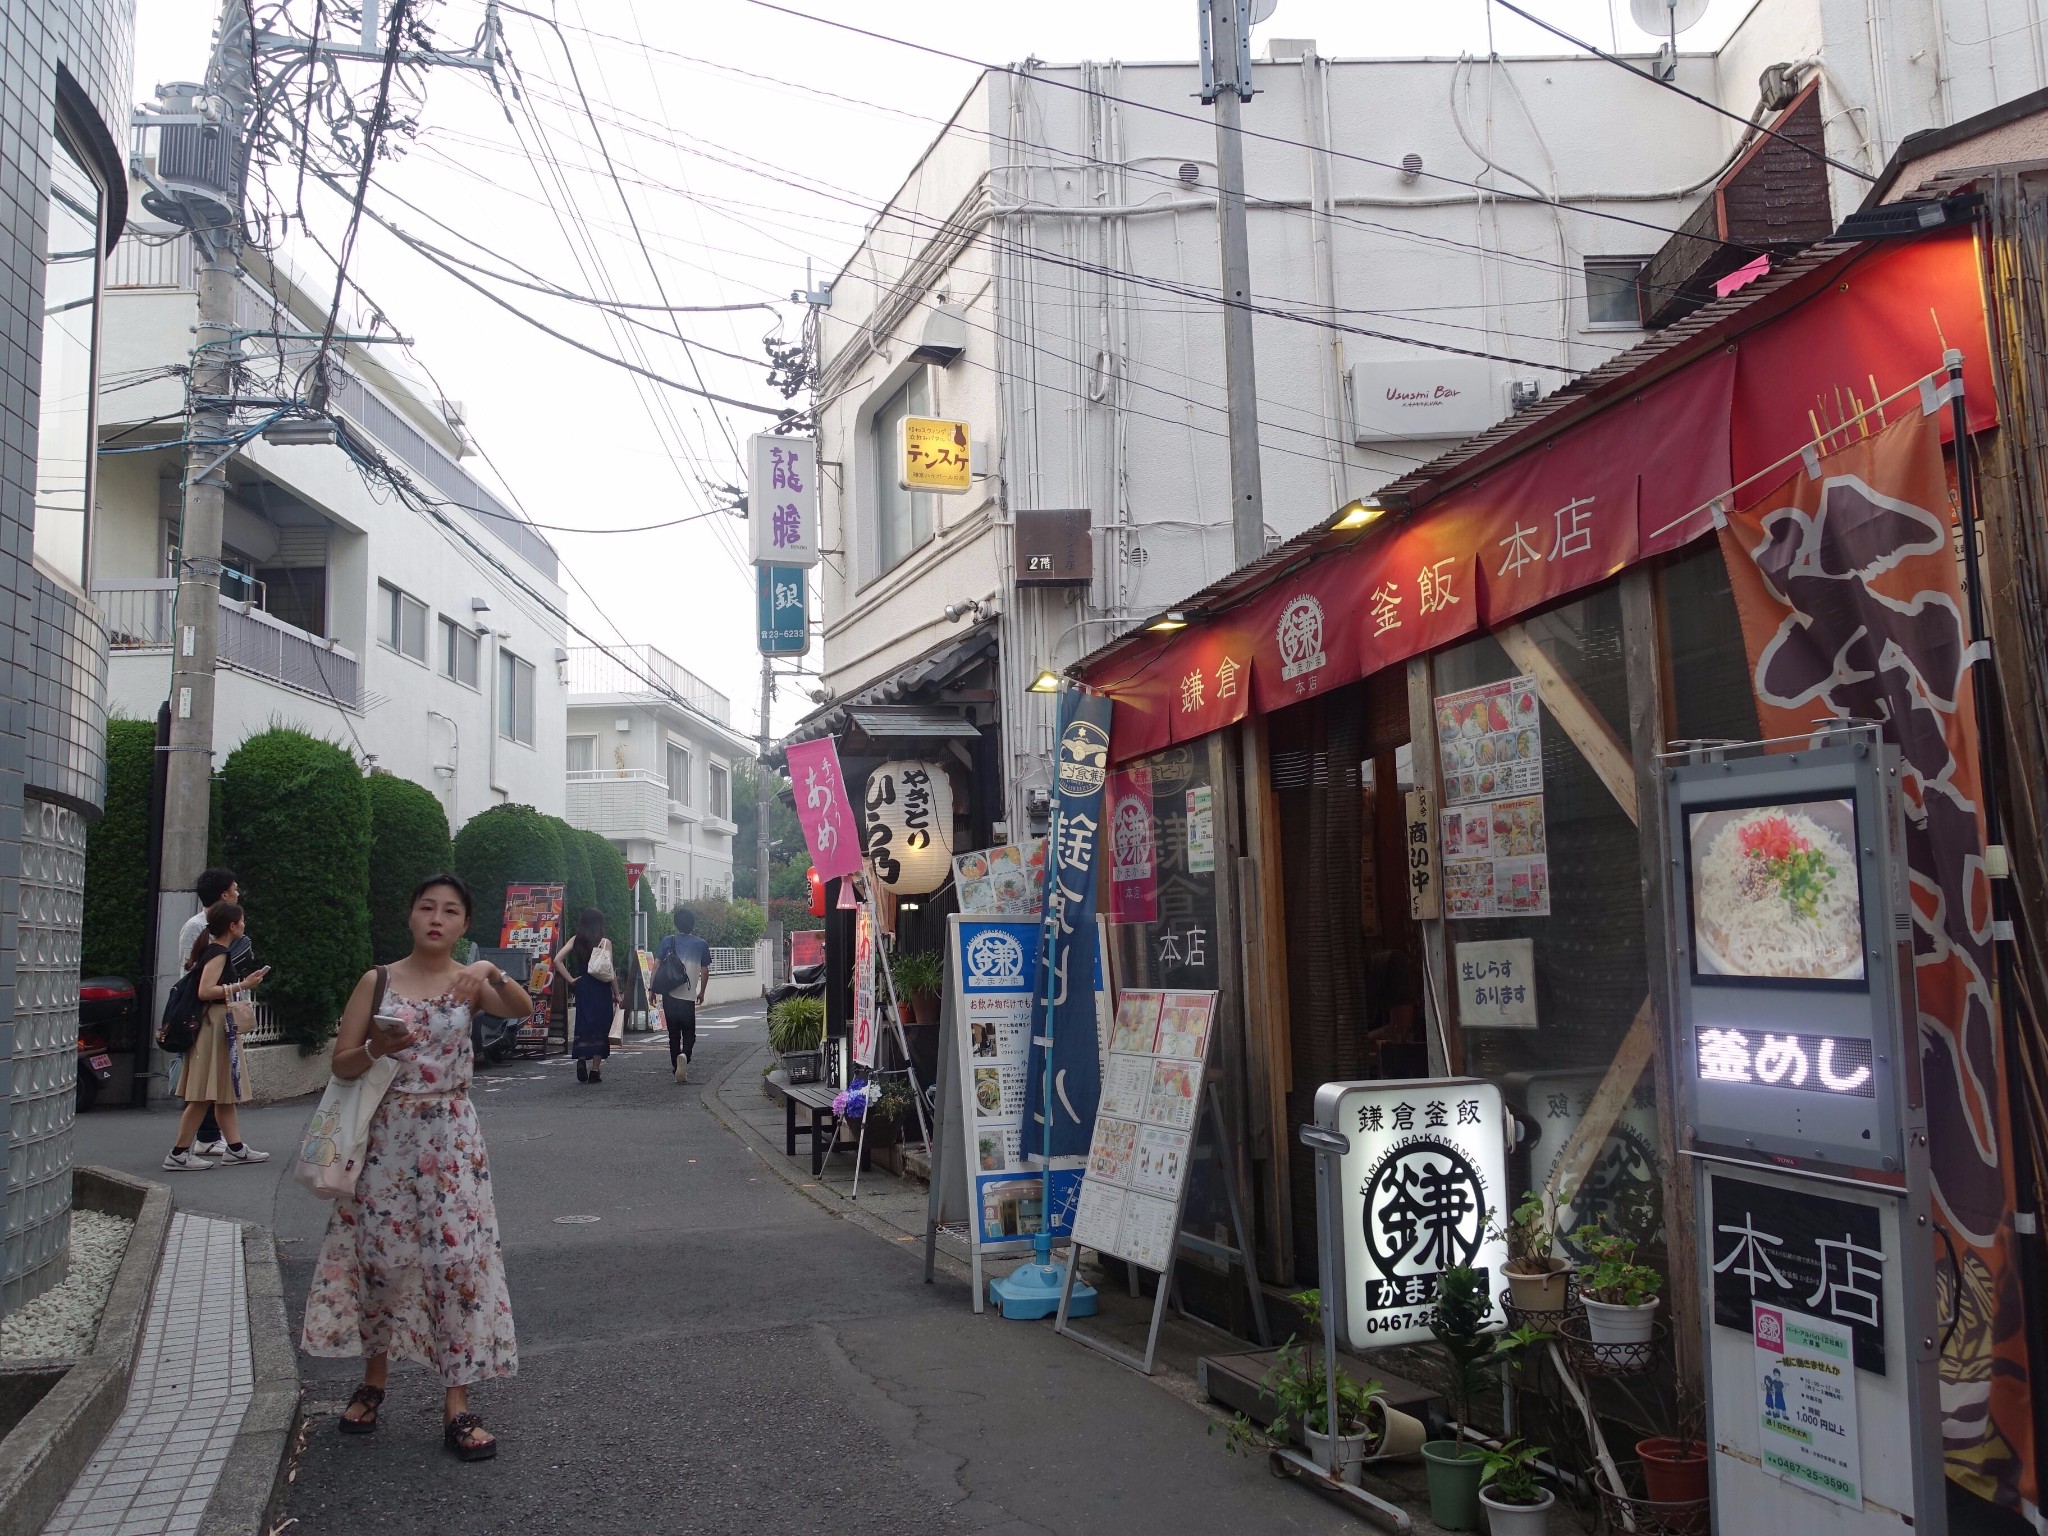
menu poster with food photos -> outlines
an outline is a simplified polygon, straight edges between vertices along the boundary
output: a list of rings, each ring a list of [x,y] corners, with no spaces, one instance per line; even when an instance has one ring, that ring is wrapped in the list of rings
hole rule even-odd
[[[1162,1273],[1170,1263],[1193,1150],[1207,1049],[1218,993],[1126,989],[1118,998],[1099,1106],[1073,1228],[1074,1242]]]
[[[1512,796],[1540,794],[1542,789],[1541,710],[1535,677],[1522,676],[1438,697],[1433,701],[1445,807]]]
[[[1551,911],[1543,795],[1539,793],[1454,806],[1440,813],[1440,849],[1443,913],[1447,918],[1462,919],[1507,916],[1542,916]]]

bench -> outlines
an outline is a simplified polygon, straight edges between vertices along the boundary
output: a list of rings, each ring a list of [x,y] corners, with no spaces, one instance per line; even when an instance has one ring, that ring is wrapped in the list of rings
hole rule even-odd
[[[813,1177],[820,1176],[836,1136],[839,1117],[833,1111],[834,1089],[826,1084],[791,1084],[783,1070],[777,1069],[765,1078],[769,1091],[783,1100],[785,1108],[785,1151],[792,1159],[797,1153],[796,1141],[799,1134],[809,1137]],[[799,1105],[809,1111],[809,1124],[800,1126],[797,1118]]]

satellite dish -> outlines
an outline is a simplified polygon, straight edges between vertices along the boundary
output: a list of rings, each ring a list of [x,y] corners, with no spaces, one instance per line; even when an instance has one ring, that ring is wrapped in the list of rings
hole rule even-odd
[[[1249,7],[1249,25],[1254,26],[1262,24],[1272,16],[1277,8],[1278,0],[1251,0]],[[1701,0],[1702,8],[1705,0]]]
[[[1630,14],[1637,27],[1653,37],[1671,39],[1699,22],[1708,8],[1708,0],[1630,0]]]

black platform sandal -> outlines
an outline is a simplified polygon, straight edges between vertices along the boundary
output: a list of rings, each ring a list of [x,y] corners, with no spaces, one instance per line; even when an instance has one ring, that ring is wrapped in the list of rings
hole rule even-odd
[[[493,1459],[498,1451],[495,1439],[487,1436],[481,1443],[471,1443],[468,1438],[471,1433],[483,1431],[484,1426],[480,1416],[473,1412],[463,1412],[447,1422],[444,1429],[444,1444],[465,1463]]]
[[[379,1409],[386,1395],[385,1389],[365,1384],[356,1388],[337,1423],[341,1434],[362,1435],[372,1433],[377,1427]],[[359,1406],[368,1410],[367,1415],[359,1419],[347,1418],[347,1410]]]

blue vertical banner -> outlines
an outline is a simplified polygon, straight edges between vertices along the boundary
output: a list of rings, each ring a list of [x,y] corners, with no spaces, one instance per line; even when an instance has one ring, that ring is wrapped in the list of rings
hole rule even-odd
[[[804,655],[809,649],[809,631],[806,574],[803,566],[757,565],[758,648],[763,655]]]
[[[1051,1039],[1050,1152],[1053,1157],[1084,1156],[1088,1151],[1100,1089],[1100,1047],[1096,1018],[1096,878],[1109,750],[1112,701],[1107,696],[1070,689],[1062,693],[1054,773],[1054,796],[1046,854],[1040,952],[1051,970],[1033,996],[1031,1057],[1027,1083],[1026,1152],[1035,1156],[1046,1150],[1046,1041]]]

